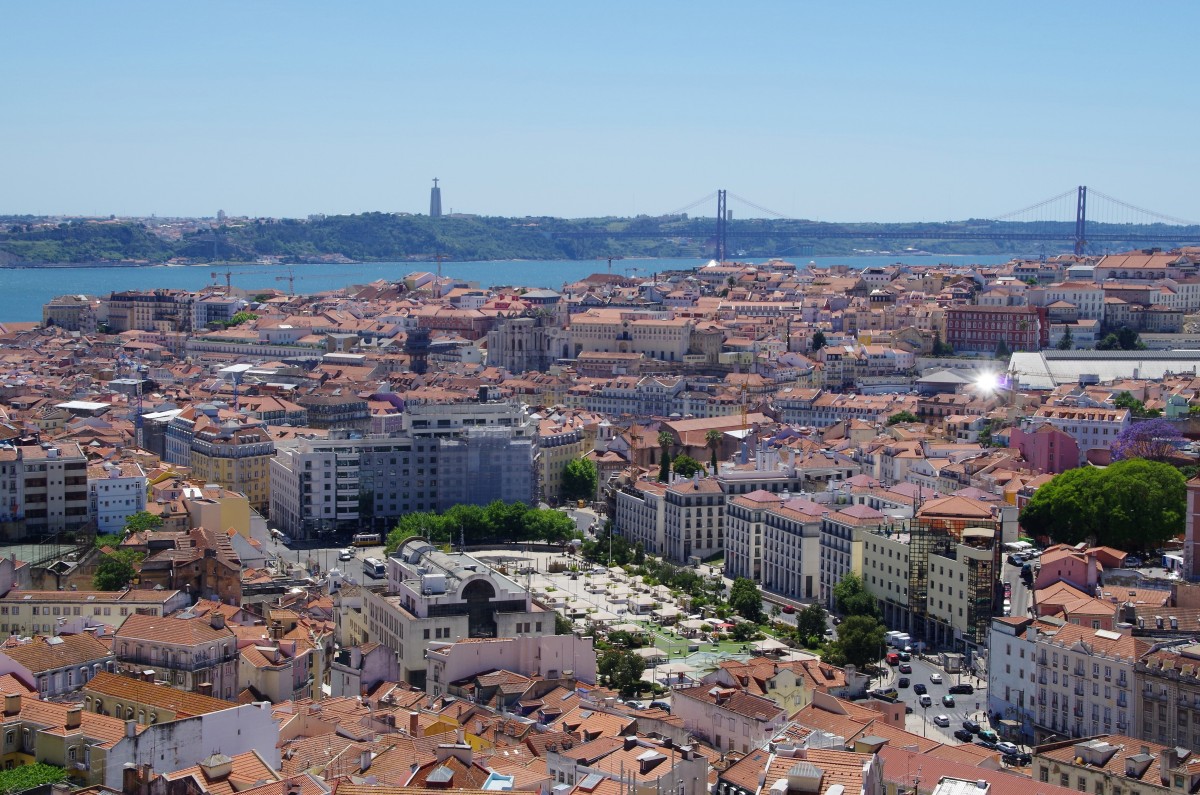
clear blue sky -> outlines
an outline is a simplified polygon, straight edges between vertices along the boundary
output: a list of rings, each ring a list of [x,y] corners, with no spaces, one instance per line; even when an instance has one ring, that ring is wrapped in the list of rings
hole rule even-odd
[[[1082,184],[1177,217],[1200,220],[1199,72],[1195,43],[1200,4],[1188,2],[862,2],[362,2],[40,2],[6,4],[0,32],[0,72],[6,76],[0,107],[0,213],[212,215],[220,208],[231,214],[289,216],[374,210],[426,212],[431,177],[442,178],[445,210],[485,214],[573,216],[670,212],[720,187],[787,215],[825,220],[937,220],[996,216]],[[731,200],[735,216],[755,214]]]

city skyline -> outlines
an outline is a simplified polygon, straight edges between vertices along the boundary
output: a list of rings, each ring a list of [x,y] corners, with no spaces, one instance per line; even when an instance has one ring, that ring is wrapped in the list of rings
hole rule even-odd
[[[232,215],[303,217],[311,213],[427,212],[431,174],[444,178],[446,212],[574,217],[668,213],[721,187],[789,217],[836,221],[928,221],[996,216],[1081,184],[1178,218],[1200,219],[1200,202],[1176,176],[1200,165],[1189,137],[1200,111],[1187,102],[1189,32],[1199,12],[1190,5],[1054,7],[987,9],[935,3],[914,9],[874,3],[849,9],[764,3],[730,13],[728,6],[650,7],[620,3],[598,10],[535,4],[514,8],[472,4],[446,9],[367,4],[354,17],[302,2],[281,16],[271,8],[222,3],[196,7],[126,3],[104,9],[54,3],[9,9],[10,30],[19,31],[0,56],[9,73],[23,77],[9,89],[0,140],[9,156],[0,170],[7,187],[0,214],[212,216],[219,207]],[[1132,57],[1139,46],[1154,57]]]

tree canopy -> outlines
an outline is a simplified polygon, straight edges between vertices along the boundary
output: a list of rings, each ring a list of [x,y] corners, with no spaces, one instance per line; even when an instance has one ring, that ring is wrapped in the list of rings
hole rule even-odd
[[[1020,522],[1028,533],[1048,536],[1059,542],[1071,544],[1087,541],[1128,551],[1152,548],[1183,532],[1186,509],[1186,482],[1182,474],[1169,464],[1141,459],[1129,459],[1116,462],[1104,469],[1085,467],[1068,470],[1040,487],[1020,514]]]
[[[864,615],[855,615],[847,618],[839,625],[836,639],[830,643],[825,659],[834,664],[842,666],[850,664],[861,670],[874,663],[880,659],[885,640],[886,628],[876,617]]]
[[[143,510],[134,513],[127,517],[124,526],[124,530],[129,533],[149,531],[155,530],[163,526],[164,522],[161,516]]]
[[[596,465],[592,460],[585,458],[578,458],[570,461],[564,466],[562,492],[564,499],[571,500],[595,500],[598,482],[598,473]]]
[[[839,612],[846,616],[860,615],[873,616],[878,615],[878,605],[876,599],[866,589],[861,577],[853,573],[848,573],[835,585],[834,590],[835,603]]]
[[[815,352],[826,346],[827,342],[825,334],[820,329],[812,335],[811,350]]]
[[[734,580],[730,590],[728,602],[731,608],[744,618],[757,623],[763,621],[762,598],[758,585],[751,579],[739,577]]]
[[[694,475],[704,473],[704,468],[702,464],[695,459],[684,454],[681,454],[674,459],[672,466],[674,471],[679,477],[690,478]]]
[[[913,423],[920,422],[920,418],[908,410],[904,410],[887,417],[886,426],[892,426],[901,423]]]
[[[658,478],[660,482],[669,482],[671,459],[670,450],[674,443],[674,438],[670,431],[664,429],[660,431],[657,437],[658,444],[660,448],[660,467]]]
[[[95,589],[101,591],[118,591],[125,587],[137,576],[138,570],[137,566],[140,561],[140,554],[129,550],[119,550],[104,556],[97,566],[93,576],[92,584]]]
[[[410,537],[421,536],[435,543],[458,543],[460,538],[469,545],[511,541],[537,541],[560,543],[578,536],[574,521],[562,512],[550,509],[537,509],[520,502],[508,503],[496,500],[486,506],[470,505],[455,505],[443,513],[423,512],[407,514],[401,517],[387,538],[386,548],[389,555]]]
[[[1132,350],[1145,349],[1146,345],[1140,341],[1139,334],[1126,326],[1122,326],[1114,332],[1109,332],[1096,346],[1096,350],[1106,351],[1117,350]]]
[[[718,450],[722,441],[723,435],[720,430],[711,429],[706,432],[705,437],[706,446],[710,449],[711,455],[710,462],[713,475],[717,474],[718,462]]]
[[[820,639],[825,635],[827,616],[823,607],[815,602],[796,614],[797,635],[802,642],[809,643],[811,639]]]
[[[631,696],[643,689],[646,683],[640,678],[646,666],[642,657],[630,650],[609,649],[602,652],[597,659],[597,672],[608,686],[619,691],[625,697]]]

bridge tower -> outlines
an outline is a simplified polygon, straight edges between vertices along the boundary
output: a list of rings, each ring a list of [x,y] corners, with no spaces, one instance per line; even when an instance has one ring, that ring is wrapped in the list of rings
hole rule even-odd
[[[1076,256],[1080,256],[1084,254],[1086,247],[1086,214],[1087,186],[1079,186],[1077,190],[1077,210],[1074,237],[1074,252]]]
[[[717,211],[716,246],[715,258],[718,263],[724,262],[727,255],[727,203],[726,190],[720,188],[717,193],[718,206]]]

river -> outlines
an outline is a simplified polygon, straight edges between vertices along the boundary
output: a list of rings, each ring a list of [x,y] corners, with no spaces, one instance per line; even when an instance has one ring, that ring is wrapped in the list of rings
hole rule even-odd
[[[106,296],[112,291],[166,288],[195,290],[225,280],[225,271],[230,271],[232,285],[251,291],[276,288],[287,292],[289,273],[293,275],[296,293],[314,293],[382,279],[396,281],[413,272],[434,270],[435,264],[424,262],[394,263],[255,265],[167,267],[67,267],[0,269],[0,321],[41,321],[41,306],[60,294]],[[479,283],[482,287],[513,285],[556,289],[608,268],[607,260],[557,261],[443,262],[443,276]],[[1011,255],[936,255],[932,256],[873,256],[799,257],[789,260],[798,264],[812,262],[819,266],[845,264],[857,268],[894,264],[931,265],[941,263],[963,266],[971,264],[995,265],[1010,261]],[[692,268],[706,264],[704,259],[628,259],[613,262],[613,272],[649,278],[655,272]],[[759,264],[765,260],[747,259]]]

